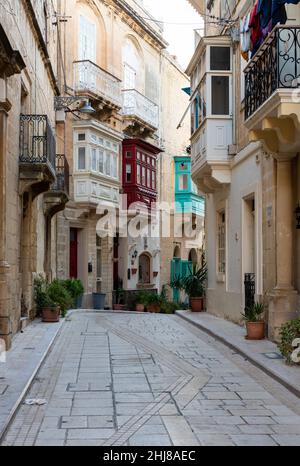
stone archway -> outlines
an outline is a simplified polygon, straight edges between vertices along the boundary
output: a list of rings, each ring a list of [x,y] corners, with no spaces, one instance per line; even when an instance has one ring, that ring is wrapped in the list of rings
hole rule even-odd
[[[151,282],[151,263],[152,259],[151,255],[147,253],[144,253],[140,255],[139,260],[139,283],[142,284],[148,284],[148,286]]]

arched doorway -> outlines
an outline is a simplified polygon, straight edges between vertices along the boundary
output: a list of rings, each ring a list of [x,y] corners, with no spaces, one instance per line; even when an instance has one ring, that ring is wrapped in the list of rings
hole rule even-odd
[[[151,282],[150,278],[151,276],[151,256],[148,254],[144,253],[140,255],[139,260],[139,284],[150,284]]]
[[[189,262],[192,263],[192,264],[194,271],[198,263],[198,257],[196,249],[191,249],[191,251],[189,253]]]

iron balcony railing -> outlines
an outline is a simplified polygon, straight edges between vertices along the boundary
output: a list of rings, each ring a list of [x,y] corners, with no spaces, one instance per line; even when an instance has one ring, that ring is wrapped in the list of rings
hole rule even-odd
[[[137,117],[151,126],[156,129],[158,128],[159,113],[157,105],[149,99],[136,90],[134,89],[129,89],[127,90],[123,90],[123,115],[128,116]]]
[[[49,164],[55,172],[56,144],[55,137],[48,118],[47,115],[28,115],[20,114],[20,152],[19,159],[20,163],[39,164]]]
[[[272,94],[278,89],[297,88],[300,84],[300,27],[280,26],[275,27],[248,65],[245,70],[245,116],[246,120],[259,108],[263,105]]]
[[[69,165],[65,155],[63,154],[57,154],[56,157],[56,180],[52,187],[53,192],[54,191],[61,191],[66,193],[69,194],[69,178],[70,176]]]
[[[74,62],[74,88],[76,92],[84,92],[86,93],[91,92],[95,95],[101,97],[106,100],[121,108],[122,104],[121,89],[121,81],[117,78],[100,67],[91,61],[87,60]]]

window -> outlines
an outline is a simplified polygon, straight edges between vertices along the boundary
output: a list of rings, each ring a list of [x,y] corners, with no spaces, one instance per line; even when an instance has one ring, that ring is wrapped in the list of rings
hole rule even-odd
[[[84,133],[80,133],[82,134],[78,134],[78,141],[85,141],[86,139],[86,134]]]
[[[151,185],[151,172],[148,168],[147,170],[147,185],[150,189]]]
[[[218,213],[218,241],[217,245],[218,249],[217,253],[218,259],[218,266],[217,264],[218,273],[224,275],[226,272],[226,218],[225,211],[222,211]]]
[[[229,76],[212,76],[212,115],[229,115]]]
[[[180,175],[179,178],[179,190],[182,191],[186,191],[188,188],[188,175]]]
[[[146,161],[146,157],[145,154],[142,154],[142,160],[145,164]]]
[[[104,174],[104,155],[103,151],[100,150],[99,152],[98,167],[100,173]]]
[[[141,158],[141,153],[139,152],[137,152],[137,159],[140,160]]]
[[[132,156],[132,151],[126,151],[126,158],[131,158]]]
[[[105,170],[107,176],[111,176],[111,157],[110,153],[106,153],[106,157]]]
[[[132,176],[131,177],[132,173],[132,169],[131,164],[126,164],[126,182],[129,183],[131,182]]]
[[[96,149],[92,149],[92,153],[91,168],[92,171],[97,171],[97,154]]]
[[[179,166],[179,170],[182,171],[187,171],[188,169],[188,165],[184,163],[181,163]]]
[[[155,171],[152,171],[152,189],[156,189],[156,175]]]
[[[146,184],[146,171],[145,167],[142,167],[142,185],[145,186]]]
[[[118,178],[118,157],[114,154],[112,154],[112,175],[114,178]]]
[[[137,167],[137,184],[141,184],[141,166],[138,162]]]
[[[83,147],[78,149],[78,170],[85,170],[86,168],[86,149]]]
[[[95,63],[96,61],[96,25],[88,20],[85,16],[80,16],[80,26],[79,49],[79,56],[80,60],[89,60]]]
[[[210,68],[213,72],[215,70],[224,71],[230,71],[231,67],[231,58],[230,47],[212,46],[210,48]]]

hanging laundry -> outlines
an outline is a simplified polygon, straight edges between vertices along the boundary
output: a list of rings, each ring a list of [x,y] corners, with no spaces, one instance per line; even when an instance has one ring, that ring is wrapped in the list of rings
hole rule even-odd
[[[262,38],[264,40],[271,31],[272,29],[272,2],[269,0],[259,0],[257,11],[258,16],[259,15]]]
[[[248,61],[248,54],[250,50],[251,46],[251,33],[249,25],[250,19],[250,13],[240,20],[240,32],[241,40],[240,38],[241,48],[241,53],[244,59]]]
[[[272,10],[271,14],[272,18],[272,25],[273,27],[278,24],[285,24],[287,20],[287,15],[286,11],[285,4],[299,4],[300,0],[272,0]]]
[[[251,29],[251,36],[252,52],[251,57],[253,57],[257,51],[261,44],[263,40],[260,24],[260,17],[257,13],[260,0],[257,0],[251,13],[250,17],[249,26]]]

